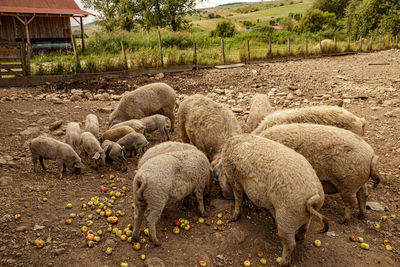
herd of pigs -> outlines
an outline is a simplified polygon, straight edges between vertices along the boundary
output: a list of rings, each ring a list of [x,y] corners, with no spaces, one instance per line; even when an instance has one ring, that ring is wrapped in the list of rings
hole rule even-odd
[[[134,225],[133,238],[137,238],[145,210],[150,209],[147,217],[151,241],[156,245],[161,245],[156,233],[156,225],[167,203],[181,200],[193,192],[196,196],[201,216],[206,216],[203,198],[210,191],[211,181],[217,181],[225,198],[234,199],[235,205],[232,220],[239,220],[244,194],[257,206],[268,210],[274,218],[283,247],[281,266],[291,265],[291,256],[297,241],[303,239],[313,217],[323,225],[322,233],[329,229],[328,220],[318,212],[324,203],[324,194],[339,193],[345,205],[343,223],[347,223],[358,202],[359,218],[363,217],[366,211],[366,183],[371,176],[376,187],[380,180],[376,167],[378,158],[369,144],[361,137],[365,130],[365,120],[356,116],[343,108],[334,106],[317,106],[295,109],[272,111],[267,95],[255,94],[251,101],[250,113],[246,125],[242,127],[233,113],[229,108],[201,95],[193,95],[185,98],[178,106],[177,124],[182,142],[164,141],[168,136],[168,119],[171,123],[170,132],[174,130],[176,98],[175,90],[164,83],[154,83],[139,88],[123,96],[115,110],[110,115],[107,131],[99,136],[99,125],[96,115],[88,114],[83,134],[78,123],[72,122],[68,124],[64,143],[46,136],[40,136],[32,140],[30,145],[35,173],[38,161],[45,170],[44,159],[56,161],[61,177],[67,168],[78,174],[84,166],[80,157],[82,151],[88,164],[117,163],[125,172],[127,168],[126,159],[127,153],[140,157],[133,183],[134,201]],[[144,152],[144,148],[149,144],[144,135],[158,129],[161,134],[161,143]]]

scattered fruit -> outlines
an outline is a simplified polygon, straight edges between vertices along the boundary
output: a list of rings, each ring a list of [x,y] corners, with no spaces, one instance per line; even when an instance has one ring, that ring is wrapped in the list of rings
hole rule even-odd
[[[223,225],[223,224],[222,220],[219,220],[215,223],[219,226]]]
[[[94,241],[99,242],[100,242],[101,239],[100,236],[95,236]]]
[[[45,244],[44,241],[40,240],[39,239],[37,243],[36,243],[36,247],[39,249],[43,248]],[[36,242],[36,240],[34,241]]]
[[[103,186],[102,186],[100,190],[100,191],[104,193],[107,192],[107,188]]]
[[[98,230],[97,233],[100,237],[103,233],[102,230]]]
[[[106,254],[110,255],[112,252],[112,248],[110,247],[109,246],[106,250]]]
[[[263,256],[263,252],[259,251],[257,254],[258,257],[262,258]]]
[[[89,241],[95,240],[93,239],[95,238],[94,234],[90,234],[90,233],[86,236],[86,240]]]
[[[391,244],[390,240],[384,240],[384,243],[383,241],[384,245],[388,245]]]
[[[92,226],[93,225],[93,221],[90,220],[86,222],[87,227],[88,226]]]
[[[71,209],[72,208],[72,204],[70,203],[69,202],[66,206],[66,208]]]
[[[145,254],[141,254],[140,257],[143,261],[144,260],[146,259],[146,255]]]
[[[189,224],[185,224],[183,227],[183,229],[187,231],[190,230],[191,226]]]
[[[94,241],[90,240],[87,242],[88,247],[90,247],[90,248],[94,246],[95,242],[94,244]]]
[[[92,220],[93,219],[93,215],[91,214],[89,214],[88,217],[89,220]]]
[[[143,233],[147,236],[149,236],[149,229],[147,228],[146,227],[143,231]]]
[[[93,201],[89,201],[88,204],[89,208],[90,207],[93,205]]]
[[[361,243],[361,248],[365,250],[369,250],[369,245],[366,243]]]
[[[51,195],[50,194],[50,191],[46,191],[45,194],[47,196]]]
[[[86,233],[88,230],[87,226],[82,226],[81,231],[84,233]]]
[[[351,234],[349,237],[350,241],[355,242],[356,240],[355,236]]]
[[[204,223],[205,221],[206,220],[202,217],[201,216],[198,220],[199,223]]]
[[[206,261],[202,260],[201,261],[200,259],[199,264],[201,267],[205,267],[206,265]]]
[[[105,216],[105,212],[103,211],[101,211],[99,215],[103,217]]]
[[[277,263],[280,264],[282,260],[282,257],[277,257],[276,260]]]
[[[100,214],[102,210],[98,208],[97,210],[96,208],[96,213]]]
[[[376,223],[375,225],[374,223],[374,228],[376,229],[380,229],[380,224]]]
[[[125,187],[124,185],[122,188],[123,191],[126,191],[127,189],[126,185]]]
[[[222,216],[222,213],[221,213],[217,214],[218,219],[219,218],[222,218],[223,214]]]
[[[391,214],[391,218],[395,219],[396,217],[396,215],[395,214]]]
[[[124,262],[123,261],[120,265],[120,267],[128,267],[128,263]]]
[[[122,230],[118,230],[115,234],[117,235],[115,236],[122,236],[123,232]]]
[[[117,233],[119,229],[117,228],[113,228],[112,231],[113,234],[116,234]]]
[[[392,251],[392,249],[391,245],[387,244],[389,245],[385,245],[387,246],[385,247],[387,251]]]
[[[65,222],[65,224],[70,225],[72,222],[72,220],[70,219],[66,219]]]
[[[76,216],[76,214],[74,213],[70,213],[70,218],[75,218]]]
[[[265,258],[261,258],[260,261],[261,264],[266,265],[267,264],[267,260]]]
[[[386,220],[387,222],[387,216],[381,216],[381,221],[385,222]]]
[[[110,223],[114,224],[118,222],[118,217],[114,216],[111,216],[107,218],[107,221]]]
[[[364,242],[364,239],[361,237],[357,237],[356,240],[357,242],[362,243]]]
[[[174,225],[176,226],[180,226],[181,224],[180,220],[175,220]]]
[[[17,214],[14,216],[15,220],[19,220],[21,218],[21,214]]]
[[[112,173],[109,178],[110,178],[110,180],[114,179],[115,177]]]
[[[133,249],[137,251],[141,249],[141,244],[138,242],[134,242],[133,245]]]
[[[49,200],[45,197],[43,198],[42,199],[43,202],[47,202]]]
[[[111,226],[107,228],[107,230],[108,232],[112,232],[113,230],[113,228]]]
[[[130,243],[132,242],[132,237],[128,237],[127,242]]]
[[[245,260],[243,264],[244,264],[244,266],[248,267],[248,266],[252,265],[251,264],[249,260]]]
[[[126,241],[127,240],[127,236],[123,234],[120,236],[121,240]]]
[[[173,229],[173,233],[175,234],[179,234],[180,230],[179,227],[175,226]]]
[[[120,192],[116,192],[115,195],[117,197],[121,197],[121,193]]]
[[[46,238],[46,242],[48,243],[52,241],[52,238],[50,236]]]
[[[322,243],[321,242],[320,240],[315,240],[314,242],[314,246],[319,247],[320,247]]]
[[[135,208],[135,204],[133,202],[131,205],[132,208]]]
[[[105,216],[109,217],[110,216],[112,215],[112,210],[108,209],[105,211]]]

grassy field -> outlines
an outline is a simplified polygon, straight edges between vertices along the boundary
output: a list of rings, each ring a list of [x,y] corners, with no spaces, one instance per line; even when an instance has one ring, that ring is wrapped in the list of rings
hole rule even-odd
[[[213,65],[222,63],[221,48],[221,37],[211,37],[210,33],[220,21],[229,19],[234,23],[238,32],[235,36],[224,40],[225,46],[226,63],[247,62],[246,40],[250,40],[250,60],[263,59],[274,57],[289,56],[287,43],[290,38],[290,56],[305,56],[305,37],[308,37],[308,49],[309,55],[320,54],[319,40],[329,39],[323,46],[323,53],[335,52],[332,39],[336,37],[337,41],[336,52],[355,51],[359,50],[359,41],[351,40],[350,49],[347,48],[347,37],[341,32],[331,30],[314,34],[299,34],[283,30],[271,30],[264,26],[269,25],[269,20],[286,17],[291,13],[305,13],[312,5],[313,0],[295,1],[277,1],[241,4],[235,4],[200,10],[196,16],[187,17],[192,21],[192,28],[186,31],[174,32],[167,29],[161,30],[163,49],[163,60],[165,66],[185,64],[193,64],[193,43],[197,44],[197,61],[199,65]],[[121,45],[122,40],[126,51],[128,66],[131,69],[160,66],[157,31],[120,32],[104,33],[97,26],[93,25],[84,30],[89,35],[85,52],[80,52],[80,60],[81,66],[78,70],[73,53],[57,52],[42,56],[32,55],[32,71],[33,75],[56,74],[83,72],[95,72],[119,70],[126,68],[126,64],[122,56]],[[242,21],[251,21],[255,27],[247,30]],[[378,36],[374,36],[373,49],[379,49]],[[363,40],[363,51],[368,49],[369,40]],[[209,19],[207,18],[212,13],[220,18]],[[380,48],[385,48],[387,42],[383,40]],[[267,47],[271,38],[271,52]],[[81,42],[78,38],[78,47]]]

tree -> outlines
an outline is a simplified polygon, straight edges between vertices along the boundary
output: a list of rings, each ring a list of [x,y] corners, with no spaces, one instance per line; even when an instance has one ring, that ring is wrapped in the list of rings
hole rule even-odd
[[[104,27],[107,31],[111,31],[115,29],[118,23],[117,18],[118,0],[82,0],[84,7],[96,10],[99,14],[96,18],[96,23]]]
[[[302,32],[316,32],[330,28],[336,27],[336,17],[334,13],[324,12],[318,9],[314,9],[307,12],[302,18],[297,26],[297,31]]]
[[[284,18],[283,18],[280,23],[284,28],[284,29],[288,31],[292,31],[293,29],[294,24],[292,18],[288,17]]]
[[[366,36],[373,31],[379,31],[396,35],[400,33],[400,0],[351,0],[349,5],[346,10],[345,25],[347,33],[356,38],[360,36]]]
[[[318,9],[322,11],[330,12],[331,13],[335,13],[336,17],[336,18],[340,19],[344,17],[345,15],[345,11],[347,7],[349,4],[350,0],[315,0],[313,4],[313,9]]]
[[[216,30],[211,31],[211,36],[216,37],[231,37],[235,35],[236,31],[235,25],[230,21],[220,21],[217,25],[215,29]]]

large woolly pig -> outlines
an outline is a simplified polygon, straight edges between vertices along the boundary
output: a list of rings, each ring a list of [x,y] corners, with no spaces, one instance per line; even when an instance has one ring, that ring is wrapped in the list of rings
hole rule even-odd
[[[344,224],[350,219],[352,211],[356,206],[358,201],[360,218],[364,216],[366,208],[366,183],[370,176],[375,182],[375,188],[379,183],[380,178],[376,169],[376,165],[378,158],[369,144],[359,136],[347,130],[331,126],[312,124],[288,124],[284,125],[278,125],[267,129],[261,133],[260,136],[273,140],[293,149],[304,156],[310,163],[313,167],[322,183],[325,193],[340,193],[345,206],[345,212],[343,222]]]
[[[324,200],[324,194],[322,186],[313,168],[303,156],[291,149],[283,145],[265,138],[248,134],[234,136],[227,140],[223,148],[220,161],[215,168],[220,180],[226,180],[232,189],[235,197],[235,204],[233,220],[237,220],[240,216],[244,193],[257,206],[268,209],[271,214],[275,219],[279,236],[283,245],[282,260],[281,265],[288,266],[291,262],[291,255],[296,245],[296,240],[303,239],[313,217],[317,219],[324,224],[324,232],[328,230],[328,221],[317,211],[322,207]]]
[[[171,132],[173,132],[174,127],[174,110],[176,98],[176,94],[173,88],[164,83],[153,83],[141,87],[129,93],[122,97],[116,109],[110,114],[108,128],[109,128],[115,124],[123,122],[132,119],[140,119],[155,114],[162,114],[168,117],[171,122]]]
[[[259,125],[252,133],[255,134],[259,134],[264,130],[273,126],[277,125],[295,123],[310,123],[334,126],[349,130],[360,136],[364,135],[365,131],[365,119],[360,118],[343,108],[335,106],[313,106],[296,109],[289,109],[276,111],[266,116]]]
[[[272,108],[270,104],[268,95],[262,94],[255,94],[252,98],[250,102],[250,107],[249,116],[247,120],[247,131],[250,132],[254,130],[260,123],[264,118],[267,115],[272,112]]]
[[[186,143],[190,142],[206,154],[209,160],[212,161],[218,157],[225,142],[230,137],[241,133],[241,127],[238,121],[230,109],[202,95],[194,95],[184,99],[184,100],[180,105],[178,111],[178,125],[182,141]]]

